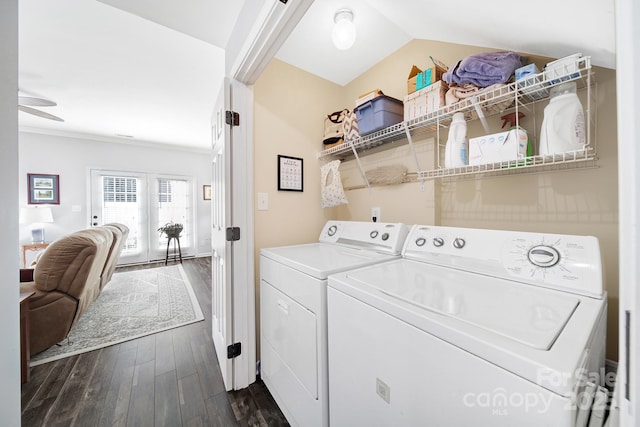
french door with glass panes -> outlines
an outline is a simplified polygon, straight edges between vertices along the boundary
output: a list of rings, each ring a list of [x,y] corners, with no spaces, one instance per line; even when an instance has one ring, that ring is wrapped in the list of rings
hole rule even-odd
[[[119,264],[142,263],[166,258],[167,238],[165,234],[161,235],[158,229],[170,222],[183,224],[183,230],[180,235],[180,244],[182,257],[194,255],[195,249],[193,181],[190,177],[103,170],[91,170],[91,226],[97,226],[113,222],[124,223],[129,229],[129,235],[120,259]],[[168,252],[172,258],[177,248],[173,239]]]

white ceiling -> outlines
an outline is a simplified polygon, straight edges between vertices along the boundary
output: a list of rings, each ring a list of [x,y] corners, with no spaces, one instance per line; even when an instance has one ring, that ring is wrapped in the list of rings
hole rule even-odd
[[[20,0],[20,89],[23,94],[47,98],[59,103],[57,107],[37,107],[66,119],[60,123],[20,113],[21,130],[112,140],[170,144],[199,149],[209,148],[209,118],[224,71],[224,47],[244,1],[191,0]],[[343,86],[412,39],[436,40],[557,57],[579,52],[592,56],[592,63],[609,68],[615,67],[614,0],[540,0],[536,1],[490,0],[482,2],[459,0],[456,8],[434,1],[404,0],[316,0],[277,55],[282,60]],[[348,51],[338,51],[331,45],[330,34],[334,12],[345,5],[353,9],[358,35],[355,45]]]

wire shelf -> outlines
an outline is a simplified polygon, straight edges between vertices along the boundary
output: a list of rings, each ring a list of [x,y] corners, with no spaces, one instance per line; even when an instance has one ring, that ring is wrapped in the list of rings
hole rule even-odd
[[[561,170],[569,168],[583,168],[594,167],[597,159],[595,150],[588,149],[559,154],[542,156],[542,155],[533,156],[522,159],[477,165],[473,165],[451,168],[442,168],[426,171],[417,171],[418,179],[421,180],[483,174],[490,175],[501,175],[521,173],[524,171],[528,172]],[[570,166],[566,165],[574,164]]]
[[[321,158],[329,156],[333,157],[342,158],[353,156],[353,149],[359,152],[370,150],[385,144],[407,138],[406,137],[405,129],[407,128],[404,121],[371,134],[359,138],[352,141],[345,141],[344,143],[318,153],[317,157]]]
[[[343,160],[354,158],[358,159],[358,155],[386,149],[385,145],[398,141],[412,145],[412,139],[423,139],[435,134],[439,129],[448,127],[455,113],[463,113],[466,120],[471,120],[501,114],[510,109],[516,109],[548,99],[550,87],[574,80],[578,89],[589,88],[586,115],[591,120],[591,101],[590,89],[593,84],[590,57],[586,56],[560,66],[505,85],[479,91],[474,96],[440,108],[426,115],[396,124],[376,132],[317,153],[318,159],[329,157]],[[597,159],[595,145],[591,140],[591,126],[587,125],[586,149],[550,156],[534,156],[521,159],[488,164],[448,168],[437,167],[433,170],[418,171],[417,176],[418,180],[466,176],[481,174],[488,175],[499,175],[543,171],[560,170],[569,168],[594,167]]]
[[[554,85],[570,81],[579,81],[579,89],[589,84],[584,77],[589,77],[591,68],[590,57],[576,58],[575,63],[563,67],[563,70],[554,69],[554,73],[544,72],[489,90],[480,91],[473,97],[461,100],[451,105],[444,106],[426,115],[407,121],[401,122],[376,132],[325,150],[318,153],[317,157],[349,157],[352,153],[352,146],[359,152],[365,151],[406,137],[405,129],[409,130],[415,137],[434,132],[439,127],[448,127],[454,113],[463,112],[468,120],[476,119],[476,104],[480,106],[483,113],[487,116],[498,114],[510,108],[517,102],[521,105],[539,101],[548,98],[548,89]]]

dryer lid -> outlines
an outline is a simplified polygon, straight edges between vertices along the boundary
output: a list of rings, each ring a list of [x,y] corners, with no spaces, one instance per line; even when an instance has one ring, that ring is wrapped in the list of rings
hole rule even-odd
[[[260,254],[318,279],[325,279],[331,274],[347,270],[366,266],[376,263],[398,258],[400,256],[382,253],[371,250],[353,248],[340,245],[321,243],[306,244],[262,249]]]
[[[550,291],[510,281],[448,268],[427,266],[423,263],[406,262],[376,266],[347,273],[347,277],[371,290],[376,290],[386,298],[407,303],[413,307],[415,312],[425,311],[476,327],[521,343],[533,348],[543,350],[550,349],[580,302],[579,298],[569,294]]]

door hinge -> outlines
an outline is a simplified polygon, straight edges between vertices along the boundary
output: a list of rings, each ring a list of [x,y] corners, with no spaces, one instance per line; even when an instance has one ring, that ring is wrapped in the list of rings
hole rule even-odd
[[[227,348],[227,358],[230,359],[234,358],[241,355],[241,344],[240,342],[229,345]]]
[[[631,353],[631,313],[628,309],[625,312],[625,323],[624,327],[625,341],[625,357],[626,361],[625,372],[625,390],[624,388],[625,399],[631,400],[630,391],[631,391],[630,380],[630,371],[632,367],[630,359]]]
[[[240,117],[238,112],[227,110],[226,113],[226,124],[230,125],[231,126],[239,126],[240,122]]]
[[[228,227],[226,230],[226,240],[229,241],[236,241],[240,240],[240,228],[238,227]]]

